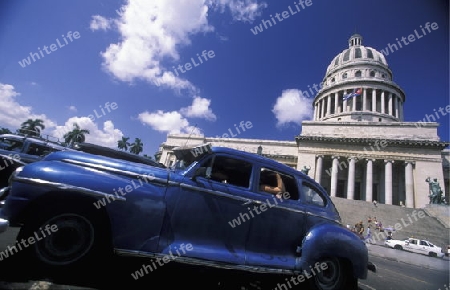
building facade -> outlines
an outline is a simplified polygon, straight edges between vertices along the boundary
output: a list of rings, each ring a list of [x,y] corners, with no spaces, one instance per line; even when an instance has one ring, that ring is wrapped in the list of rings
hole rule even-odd
[[[449,200],[449,150],[444,148],[450,143],[440,141],[437,131],[439,124],[435,122],[404,122],[403,107],[406,97],[403,91],[393,80],[392,74],[383,54],[372,48],[363,46],[361,35],[355,34],[349,38],[349,47],[340,53],[333,59],[328,67],[320,89],[313,102],[314,110],[313,120],[302,122],[302,132],[292,141],[286,141],[228,138],[212,138],[179,134],[169,135],[166,141],[159,148],[160,163],[170,166],[176,160],[170,150],[178,146],[210,143],[215,146],[224,146],[261,154],[300,170],[306,166],[310,169],[308,174],[321,184],[331,196],[397,205],[404,205],[411,208],[423,207],[429,203],[429,184],[425,181],[428,177],[437,179]]]

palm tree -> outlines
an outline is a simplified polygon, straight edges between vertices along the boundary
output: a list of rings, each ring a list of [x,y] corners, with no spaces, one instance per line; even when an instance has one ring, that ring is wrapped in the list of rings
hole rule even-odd
[[[45,129],[43,122],[45,122],[41,119],[29,119],[27,120],[21,124],[21,128],[18,131],[20,134],[28,136],[40,136],[41,130]]]
[[[3,127],[1,128],[0,129],[0,134],[12,134],[12,132],[8,129]]]
[[[135,138],[135,141],[131,144],[130,151],[130,152],[138,155],[139,153],[143,151],[143,144],[140,138]]]
[[[125,151],[128,151],[128,148],[131,144],[127,141],[131,138],[127,137],[122,137],[122,140],[119,140],[118,143],[118,148]]]
[[[66,133],[63,137],[65,139],[65,143],[69,146],[73,145],[73,143],[78,142],[80,143],[85,141],[85,134],[90,134],[90,131],[85,129],[81,129],[77,123],[73,123],[74,128],[73,130]]]

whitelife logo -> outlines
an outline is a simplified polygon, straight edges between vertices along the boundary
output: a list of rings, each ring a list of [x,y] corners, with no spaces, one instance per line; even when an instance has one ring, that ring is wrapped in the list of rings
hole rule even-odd
[[[75,40],[80,38],[81,37],[80,32],[76,31],[72,33],[72,31],[68,31],[66,35],[62,35],[63,40],[63,44],[57,37],[56,41],[57,45],[55,44],[54,43],[48,46],[45,45],[42,50],[39,46],[38,48],[38,52],[30,52],[28,57],[18,62],[21,67],[25,69],[26,66],[31,64],[31,59],[35,62],[40,59],[45,57],[45,55],[49,55],[50,54],[55,51],[67,45]],[[70,41],[70,42],[65,38],[67,37]],[[43,53],[44,50],[46,54]]]

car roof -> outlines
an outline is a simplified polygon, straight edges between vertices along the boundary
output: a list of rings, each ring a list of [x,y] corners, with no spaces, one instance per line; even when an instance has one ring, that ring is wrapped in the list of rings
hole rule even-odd
[[[75,143],[73,147],[75,150],[97,155],[100,155],[117,159],[120,159],[138,163],[141,163],[158,167],[165,167],[165,166],[149,158],[135,154],[108,147],[86,142],[82,142],[80,143]]]
[[[305,177],[309,177],[308,176],[297,170],[285,164],[279,162],[272,159],[255,153],[247,152],[236,149],[225,147],[216,146],[212,148],[212,152],[219,153],[225,153],[241,157],[250,161],[255,162],[259,162],[265,164],[265,166],[270,166],[275,169],[279,169],[293,174],[301,175]]]
[[[8,138],[21,141],[23,142],[26,140],[28,140],[36,144],[44,145],[50,147],[61,150],[68,148],[66,147],[60,143],[46,139],[42,138],[24,136],[20,135],[12,134],[2,134],[1,133],[0,138]]]

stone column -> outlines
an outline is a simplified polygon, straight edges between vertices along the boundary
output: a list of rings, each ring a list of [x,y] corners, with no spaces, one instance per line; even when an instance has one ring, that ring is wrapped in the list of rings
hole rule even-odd
[[[372,202],[373,198],[373,159],[366,159],[366,201],[371,202]]]
[[[324,103],[324,99],[320,99],[322,100],[320,101],[321,107],[320,118],[323,118],[324,116],[324,106],[325,108]]]
[[[319,119],[317,117],[318,106],[318,103],[316,101],[315,105],[314,114],[314,120],[315,120]]]
[[[395,107],[395,117],[398,118],[399,118],[399,100],[397,96],[396,95],[394,101]]]
[[[414,208],[414,193],[413,172],[413,162],[411,161],[405,161],[405,189],[406,195],[405,206],[409,208]]]
[[[328,117],[331,113],[331,94],[328,94],[327,99],[327,115]]]
[[[316,166],[315,178],[316,182],[320,184],[322,175],[323,159],[324,156],[322,155],[317,155]]]
[[[388,104],[388,113],[389,115],[393,115],[392,110],[392,102],[393,94],[391,93],[389,93]]]
[[[351,111],[355,112],[356,110],[356,101],[357,97],[353,97],[352,100],[352,110]]]
[[[385,114],[385,92],[383,89],[381,96],[381,113]]]
[[[332,165],[331,182],[330,191],[330,195],[334,197],[336,196],[337,183],[338,175],[339,156],[332,156]]]
[[[392,203],[392,163],[395,161],[391,160],[384,160],[385,166],[385,204],[387,204],[391,205]]]
[[[353,200],[354,198],[355,177],[355,167],[356,157],[350,157],[348,160],[349,164],[348,175],[347,196],[347,199],[349,199]]]
[[[367,103],[366,105],[367,101],[366,102],[367,94],[367,89],[365,88],[363,88],[363,96],[362,105],[362,109],[364,112],[367,108]]]
[[[334,107],[335,107],[334,113],[336,114],[340,112],[338,110],[339,106],[338,108],[339,102],[338,93],[336,93],[338,92],[334,93],[335,103]]]
[[[376,112],[377,111],[376,106],[376,89],[372,89],[372,112]]]

